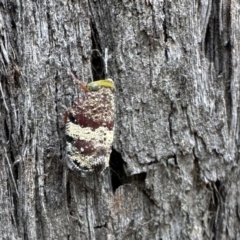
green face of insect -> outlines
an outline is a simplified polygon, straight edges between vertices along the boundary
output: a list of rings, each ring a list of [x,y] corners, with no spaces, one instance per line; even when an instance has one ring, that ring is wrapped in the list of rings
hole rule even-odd
[[[92,82],[87,85],[88,90],[91,91],[97,91],[101,88],[110,88],[112,91],[114,88],[114,82],[110,79],[106,79],[104,80],[100,80]]]
[[[98,83],[94,82],[92,82],[91,86],[89,83],[87,87],[88,87],[89,91],[98,91],[101,87]]]

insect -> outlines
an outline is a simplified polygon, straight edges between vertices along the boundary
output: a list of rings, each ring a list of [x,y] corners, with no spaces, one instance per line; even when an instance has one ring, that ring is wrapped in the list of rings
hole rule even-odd
[[[88,172],[101,171],[109,166],[109,160],[113,141],[114,127],[114,83],[111,79],[99,80],[90,83],[86,86],[79,81],[73,74],[71,74],[75,82],[77,82],[86,93],[74,103],[72,107],[65,113],[66,135],[66,139],[67,165],[73,170],[77,170],[83,172]]]

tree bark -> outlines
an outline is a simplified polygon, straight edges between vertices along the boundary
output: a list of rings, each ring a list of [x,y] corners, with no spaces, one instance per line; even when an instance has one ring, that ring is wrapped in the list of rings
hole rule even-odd
[[[4,239],[196,239],[240,239],[240,193],[239,189],[240,113],[240,65],[240,20],[239,16],[240,2],[233,0],[172,1],[168,0],[103,1],[85,0],[33,1],[1,0],[0,5],[0,141],[0,197],[1,211],[0,236]],[[70,70],[84,83],[109,77],[115,81],[115,136],[109,167],[101,173],[83,174],[69,170],[66,164],[64,113],[83,93],[73,82],[69,74]]]

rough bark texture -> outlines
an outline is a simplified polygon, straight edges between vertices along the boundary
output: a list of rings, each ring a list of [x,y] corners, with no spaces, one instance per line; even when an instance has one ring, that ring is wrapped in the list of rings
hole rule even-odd
[[[164,0],[127,0],[121,1],[107,0],[103,1],[85,0],[48,0],[34,1],[0,0],[0,7],[0,157],[0,236],[4,239],[214,239],[240,239],[240,193],[239,189],[240,103],[239,81],[240,77],[240,35],[239,0],[180,0],[176,1]],[[68,68],[85,83],[107,77],[114,79],[116,86],[116,121],[115,140],[109,168],[101,174],[83,175],[68,170],[64,161],[66,156],[65,149],[63,113],[82,93],[68,76]]]

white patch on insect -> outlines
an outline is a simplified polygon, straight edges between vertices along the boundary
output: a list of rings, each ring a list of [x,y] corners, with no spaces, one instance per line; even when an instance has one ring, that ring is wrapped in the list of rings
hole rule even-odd
[[[88,141],[94,141],[97,146],[104,146],[106,145],[110,147],[112,145],[113,139],[113,130],[109,130],[108,128],[104,127],[100,127],[94,130],[94,131],[90,128],[88,127],[84,128],[69,121],[66,127],[66,131],[67,135],[75,139],[83,140]],[[102,144],[101,144],[99,143],[103,141],[106,143]]]

